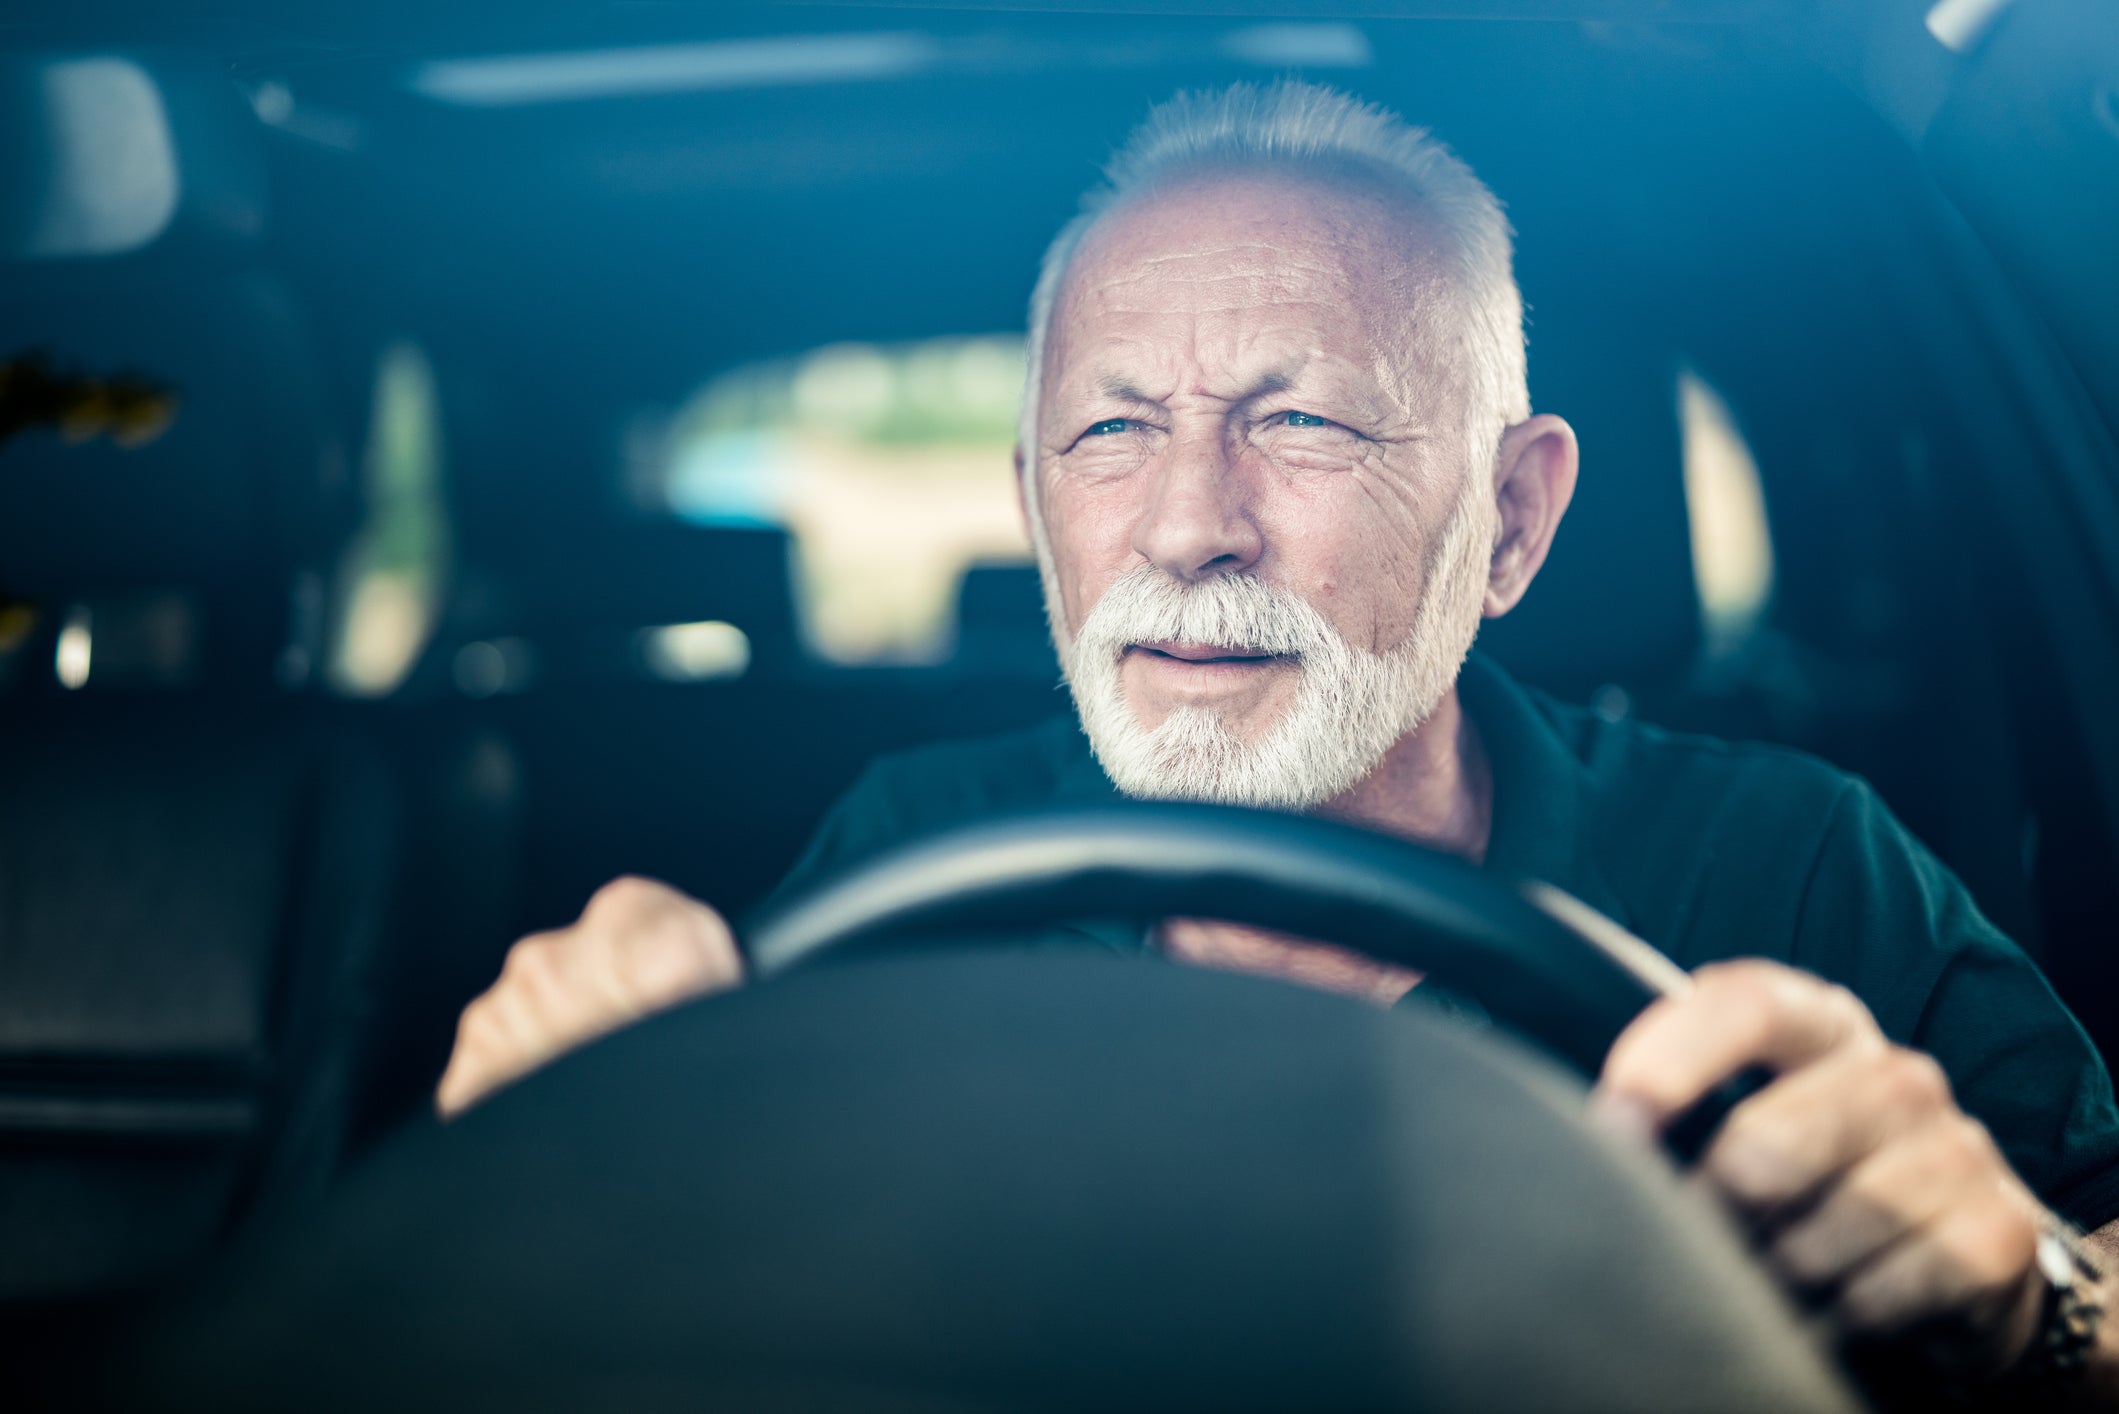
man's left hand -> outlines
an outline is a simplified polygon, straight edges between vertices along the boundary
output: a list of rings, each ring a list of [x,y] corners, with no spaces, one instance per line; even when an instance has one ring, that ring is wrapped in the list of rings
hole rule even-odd
[[[1853,993],[1777,963],[1749,960],[1702,967],[1690,993],[1654,1004],[1623,1033],[1606,1060],[1595,1097],[1599,1113],[1623,1129],[1653,1135],[1725,1079],[1750,1066],[1764,1066],[1778,1078],[1732,1110],[1700,1161],[1699,1171],[1753,1230],[1768,1261],[1798,1293],[1814,1300],[1844,1337],[1866,1340],[1922,1335],[1921,1348],[1956,1374],[1975,1376],[2003,1371],[2025,1351],[2037,1320],[2043,1285],[2034,1265],[2040,1209],[1983,1126],[1958,1109],[1940,1066],[1923,1053],[1891,1044]]]

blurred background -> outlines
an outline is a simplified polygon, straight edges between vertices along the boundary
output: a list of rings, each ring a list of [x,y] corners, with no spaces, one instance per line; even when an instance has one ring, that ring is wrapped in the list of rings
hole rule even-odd
[[[2090,0],[1280,5],[518,3],[174,1],[57,6],[0,20],[0,1122],[38,1153],[19,1179],[48,1236],[0,1258],[0,1289],[87,1287],[181,1259],[260,1195],[301,1186],[421,1102],[462,1006],[519,933],[563,924],[607,877],[646,872],[739,914],[772,887],[829,802],[876,752],[1065,712],[1008,470],[1037,256],[1125,130],[1175,89],[1297,73],[1346,87],[1434,128],[1499,191],[1518,229],[1534,401],[1582,433],[1582,487],[1546,573],[1481,643],[1527,680],[1612,715],[1805,747],[1867,777],[2050,971],[2102,1042],[2119,1038],[2112,946],[2119,804],[2119,23]]]

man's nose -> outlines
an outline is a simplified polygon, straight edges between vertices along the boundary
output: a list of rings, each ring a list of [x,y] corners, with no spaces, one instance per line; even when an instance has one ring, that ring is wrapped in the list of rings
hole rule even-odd
[[[1265,545],[1252,515],[1242,473],[1217,439],[1201,436],[1174,444],[1150,480],[1147,500],[1135,525],[1132,543],[1136,552],[1174,578],[1191,583],[1219,574],[1244,572],[1257,563]]]

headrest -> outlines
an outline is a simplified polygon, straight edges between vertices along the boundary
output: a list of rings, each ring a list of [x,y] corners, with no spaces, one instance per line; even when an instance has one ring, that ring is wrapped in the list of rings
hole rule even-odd
[[[0,51],[0,591],[44,597],[140,587],[264,586],[258,576],[311,556],[343,522],[353,488],[327,432],[313,349],[287,292],[254,270],[253,248],[264,227],[265,177],[257,121],[213,56],[176,49]]]
[[[114,256],[156,245],[197,247],[254,240],[263,226],[265,185],[256,121],[212,56],[172,50],[134,51],[19,51],[0,54],[0,261],[42,261]]]
[[[1036,566],[1025,564],[981,563],[968,567],[960,582],[957,597],[956,647],[950,662],[960,670],[1018,673],[1056,679],[1059,669],[1045,616],[1045,607]]]

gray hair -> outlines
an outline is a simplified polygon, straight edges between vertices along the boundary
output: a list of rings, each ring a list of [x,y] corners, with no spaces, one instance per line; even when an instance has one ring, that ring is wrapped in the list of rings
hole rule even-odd
[[[1522,300],[1512,272],[1512,230],[1496,197],[1463,161],[1427,133],[1397,115],[1338,90],[1297,80],[1281,80],[1263,88],[1243,82],[1214,92],[1184,92],[1154,108],[1104,167],[1104,181],[1083,195],[1078,214],[1059,232],[1044,254],[1029,310],[1028,369],[1020,433],[1026,475],[1034,474],[1037,462],[1036,428],[1051,314],[1062,279],[1082,239],[1098,219],[1129,199],[1192,176],[1260,168],[1291,170],[1365,182],[1406,198],[1427,220],[1445,266],[1445,337],[1470,390],[1468,445],[1475,473],[1489,473],[1502,430],[1529,417]],[[1042,516],[1033,482],[1028,499],[1034,533],[1043,538]]]

